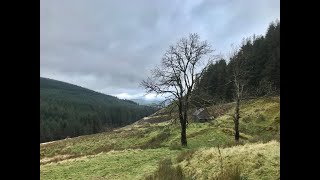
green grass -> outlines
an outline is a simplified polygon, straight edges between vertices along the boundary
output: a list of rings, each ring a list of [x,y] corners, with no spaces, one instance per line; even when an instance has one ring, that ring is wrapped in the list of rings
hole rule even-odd
[[[170,150],[166,148],[161,148],[157,149],[135,150],[113,151],[106,153],[102,153],[94,156],[90,156],[68,160],[62,161],[58,163],[51,163],[44,165],[40,166],[40,178],[43,179],[140,179],[156,170],[158,162],[162,157],[172,157],[178,153],[178,151]]]
[[[251,180],[260,179],[280,179],[280,143],[276,141],[269,141],[271,142],[265,143],[248,144],[221,149],[221,154],[223,161],[223,167],[227,169],[233,167],[240,167],[242,176],[246,178]],[[185,173],[189,176],[195,177],[197,179],[213,179],[219,177],[221,172],[220,163],[220,157],[217,148],[210,148],[208,149],[201,149],[193,153],[192,157],[190,159],[182,161],[180,164]]]
[[[148,143],[151,139],[155,137],[161,133],[161,128],[156,128],[150,127],[146,129],[142,127],[136,127],[132,129],[130,128],[122,128],[117,131],[103,133],[92,135],[84,136],[63,140],[48,144],[40,145],[40,158],[49,158],[57,155],[66,154],[77,156],[80,156],[96,154],[102,152],[107,152],[111,150],[121,150],[131,148],[137,148],[144,144]]]
[[[157,169],[153,174],[146,176],[145,180],[155,180],[153,179],[162,180],[183,180],[187,178],[183,175],[183,171],[181,167],[182,166],[174,166],[171,159],[165,159],[160,161]]]
[[[230,177],[238,163],[245,163],[240,167],[240,171],[242,179],[277,179],[279,174],[279,166],[280,114],[279,97],[275,98],[271,98],[246,101],[241,104],[240,135],[240,145],[234,144],[234,138],[233,121],[230,115],[233,113],[233,108],[229,105],[223,110],[224,114],[216,118],[214,121],[206,123],[190,123],[187,129],[187,133],[188,147],[180,147],[180,125],[167,122],[156,123],[152,124],[139,122],[113,131],[63,140],[47,144],[40,144],[40,169],[41,179],[143,179],[153,177],[162,172],[159,162],[164,159],[172,159],[172,168],[164,168],[165,171],[174,170],[181,171],[175,167],[180,166],[184,177],[198,177],[199,179],[218,178],[221,173],[216,146],[220,146],[221,151],[225,168],[229,168],[224,175],[230,174]]]

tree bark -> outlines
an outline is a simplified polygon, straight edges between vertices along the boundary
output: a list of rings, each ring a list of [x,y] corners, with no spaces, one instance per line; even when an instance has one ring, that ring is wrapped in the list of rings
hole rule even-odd
[[[184,115],[186,114],[183,113],[183,109],[185,109],[185,107],[183,107],[183,105],[181,101],[179,101],[179,116],[181,127],[181,145],[183,146],[187,146],[186,128],[186,120]]]
[[[186,121],[182,121],[181,124],[181,145],[183,146],[187,146],[187,142],[186,131]]]
[[[240,116],[239,112],[240,100],[238,97],[236,101],[235,116],[234,120],[235,126],[235,142],[238,143],[239,141],[239,120]]]
[[[186,130],[188,119],[187,121],[188,116],[187,118],[187,112],[189,107],[188,98],[188,93],[185,98],[185,103],[182,109],[183,109],[183,121],[182,121],[183,123],[181,125],[182,130],[181,133],[181,145],[183,146],[187,146],[187,143]]]

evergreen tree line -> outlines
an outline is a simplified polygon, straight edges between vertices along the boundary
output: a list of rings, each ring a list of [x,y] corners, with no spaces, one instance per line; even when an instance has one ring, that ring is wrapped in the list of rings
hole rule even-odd
[[[153,113],[157,110],[156,108],[147,106],[142,106],[130,100],[121,100],[115,97],[102,94],[83,88],[57,81],[41,78],[40,79],[40,143],[55,140],[71,137],[96,133],[106,130],[106,128],[111,128],[125,126]]]
[[[192,104],[198,107],[201,107],[213,104],[233,101],[234,95],[234,84],[232,83],[233,77],[233,64],[237,59],[235,58],[243,58],[245,62],[242,67],[244,73],[242,78],[246,81],[244,89],[246,97],[259,97],[267,95],[280,95],[280,21],[270,23],[267,32],[264,36],[254,36],[244,39],[236,55],[230,58],[228,63],[224,58],[218,61],[209,65],[202,77],[196,84],[193,92],[193,96],[191,100]]]

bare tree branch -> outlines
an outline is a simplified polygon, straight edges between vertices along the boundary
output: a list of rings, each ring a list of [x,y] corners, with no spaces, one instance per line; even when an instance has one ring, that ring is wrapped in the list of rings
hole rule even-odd
[[[183,38],[174,45],[171,45],[165,53],[162,58],[160,67],[155,67],[155,69],[151,71],[151,76],[145,80],[140,84],[145,88],[147,93],[155,93],[159,95],[171,94],[175,99],[174,102],[177,104],[179,117],[182,129],[181,136],[181,141],[182,145],[187,145],[186,134],[186,123],[188,122],[187,113],[189,106],[189,100],[196,81],[201,78],[206,69],[208,62],[205,66],[201,71],[196,70],[197,65],[200,65],[204,60],[210,61],[210,57],[208,57],[213,51],[207,41],[200,41],[200,36],[197,34],[190,34],[188,38]]]

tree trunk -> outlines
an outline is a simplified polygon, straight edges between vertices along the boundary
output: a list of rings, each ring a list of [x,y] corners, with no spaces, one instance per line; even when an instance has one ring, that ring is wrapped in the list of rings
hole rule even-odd
[[[239,112],[240,100],[238,97],[236,101],[235,116],[234,122],[235,124],[235,142],[238,143],[239,141],[239,120],[240,116]]]
[[[188,103],[188,97],[186,97],[185,103],[182,109],[183,109],[183,121],[182,121],[183,123],[181,125],[182,130],[181,133],[181,145],[183,146],[187,146],[187,144],[186,129],[188,120],[187,119],[187,112],[189,104]]]
[[[187,142],[186,131],[186,121],[185,120],[181,122],[181,145],[183,146],[187,146]]]
[[[184,112],[184,117],[181,126],[182,130],[181,128],[181,145],[183,146],[187,146],[187,139],[186,135],[187,119],[187,114],[188,113]]]
[[[186,128],[186,119],[184,117],[183,111],[184,107],[182,107],[183,105],[181,101],[179,101],[179,116],[181,127],[181,145],[183,146],[187,146]]]

